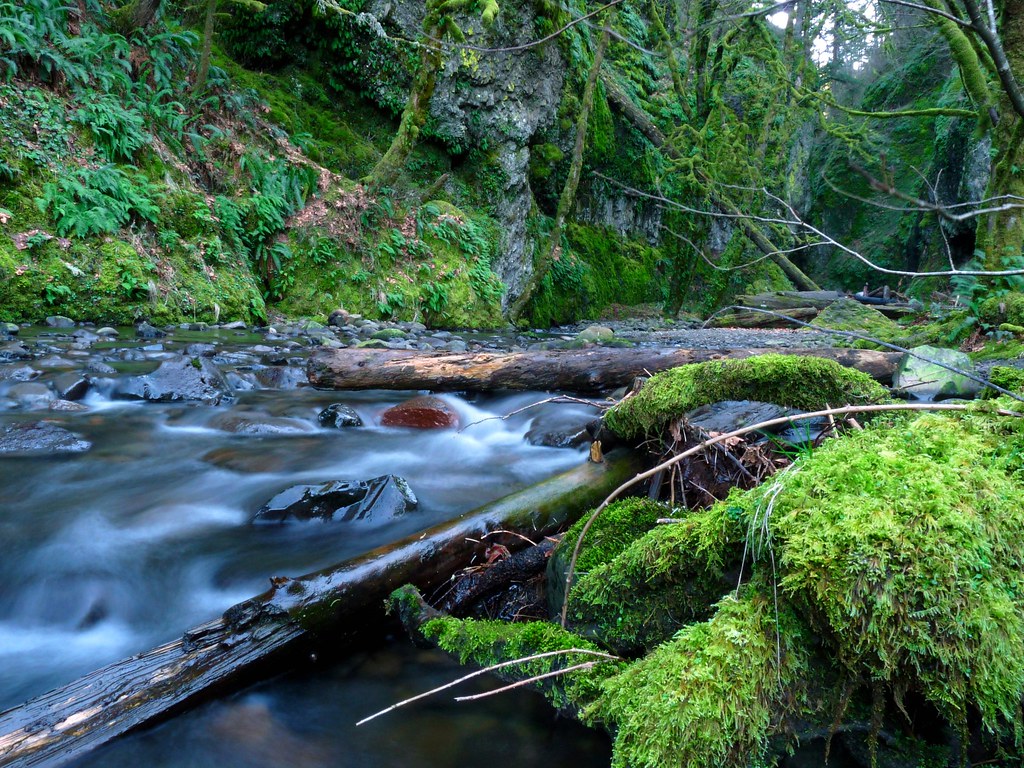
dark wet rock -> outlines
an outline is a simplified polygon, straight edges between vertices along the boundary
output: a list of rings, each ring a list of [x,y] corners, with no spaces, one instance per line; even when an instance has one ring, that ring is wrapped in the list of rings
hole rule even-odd
[[[14,366],[16,365],[7,365],[5,366],[0,366],[0,381],[16,381],[21,382],[30,381],[41,375],[39,371],[27,365]]]
[[[328,326],[339,328],[343,327],[349,324],[351,318],[351,314],[342,308],[338,308],[331,312],[328,318]]]
[[[185,351],[186,355],[194,357],[201,357],[212,358],[216,353],[217,349],[216,345],[209,343],[193,343],[186,346]]]
[[[535,418],[525,436],[526,440],[530,445],[560,448],[573,448],[578,447],[590,441],[590,435],[587,429],[588,419],[577,414],[564,416],[554,412],[547,414],[541,414]]]
[[[20,331],[20,326],[14,323],[4,322],[0,322],[0,334],[3,334],[11,336],[16,336]]]
[[[93,446],[90,442],[62,427],[42,421],[16,424],[0,430],[0,454],[7,456],[35,456],[85,452]]]
[[[389,521],[416,508],[419,503],[404,478],[387,475],[365,481],[353,482],[334,481],[316,485],[295,485],[281,492],[261,508],[253,519],[253,523],[277,523],[319,520],[326,522],[347,522],[356,521],[378,523]]]
[[[754,401],[743,400],[739,401],[725,401],[701,406],[687,413],[685,419],[689,426],[699,428],[709,433],[725,434],[756,423],[794,414],[799,412],[776,404]],[[783,424],[773,431],[781,431],[787,426]]]
[[[359,427],[363,426],[363,422],[356,411],[350,406],[343,404],[335,403],[322,410],[318,415],[318,420],[321,426],[331,428],[341,428]]]
[[[423,395],[412,399],[387,409],[381,416],[381,425],[386,426],[405,427],[421,429],[429,429],[455,427],[459,427],[459,420],[458,415],[448,403],[437,397],[429,395]]]
[[[71,319],[63,316],[47,316],[44,321],[44,323],[47,327],[54,328],[72,328],[75,326],[75,322]]]
[[[58,399],[50,402],[47,408],[52,411],[63,412],[84,412],[89,410],[88,407],[80,403],[62,399]]]
[[[167,332],[155,327],[148,323],[142,322],[137,325],[135,329],[135,333],[138,338],[147,339],[152,339],[167,337]]]
[[[54,393],[45,384],[38,382],[22,382],[10,386],[6,392],[6,397],[15,402],[18,407],[28,409],[46,408],[55,397]]]
[[[113,397],[124,399],[141,399],[153,401],[196,401],[215,406],[230,397],[230,390],[224,377],[216,366],[206,358],[194,357],[182,357],[165,361],[153,372],[145,375],[128,377],[118,382]]]
[[[69,372],[60,374],[53,378],[52,383],[55,391],[61,399],[73,401],[80,400],[87,392],[89,388],[89,381],[87,377],[74,372]]]
[[[927,401],[952,397],[971,398],[977,395],[983,385],[979,382],[951,371],[944,365],[978,377],[977,369],[966,353],[926,345],[910,349],[911,354],[905,354],[898,364],[893,380],[893,388],[904,391],[914,399]]]
[[[283,418],[257,413],[225,413],[217,416],[209,423],[212,428],[235,434],[246,435],[291,435],[309,433],[315,431],[314,427],[307,422],[297,419]]]

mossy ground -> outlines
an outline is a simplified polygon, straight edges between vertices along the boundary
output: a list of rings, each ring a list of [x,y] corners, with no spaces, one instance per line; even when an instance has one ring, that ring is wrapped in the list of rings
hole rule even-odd
[[[833,406],[882,402],[888,395],[887,391],[864,373],[843,367],[833,361],[811,357],[777,355],[773,354],[733,361],[716,361],[684,366],[653,376],[636,395],[623,401],[608,412],[606,422],[611,429],[625,438],[636,438],[659,432],[670,422],[698,406],[725,400],[758,400],[806,410],[813,410]]]

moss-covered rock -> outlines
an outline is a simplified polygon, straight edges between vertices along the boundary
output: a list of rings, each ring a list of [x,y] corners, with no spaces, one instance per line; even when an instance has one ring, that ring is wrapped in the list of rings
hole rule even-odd
[[[1019,326],[1024,325],[1024,293],[1018,292],[1011,292],[998,296],[993,296],[982,303],[978,311],[979,320],[991,326],[997,326],[1004,323],[1008,323]]]
[[[605,417],[607,425],[621,436],[632,439],[661,431],[673,420],[701,405],[727,400],[757,400],[807,410],[850,404],[878,403],[889,397],[887,391],[864,373],[844,367],[833,361],[811,357],[772,354],[740,360],[718,361],[683,366],[653,376],[636,395],[625,400],[610,410]]]
[[[821,311],[811,324],[816,327],[853,332],[885,341],[893,341],[904,333],[900,326],[877,310],[854,300],[845,298],[834,302]],[[839,344],[862,348],[877,348],[877,346],[866,341],[847,337],[839,339]]]
[[[1012,392],[1024,395],[1024,369],[1008,366],[994,366],[989,372],[988,379],[990,383]],[[982,397],[990,398],[1000,395],[994,390],[986,388],[981,391]]]

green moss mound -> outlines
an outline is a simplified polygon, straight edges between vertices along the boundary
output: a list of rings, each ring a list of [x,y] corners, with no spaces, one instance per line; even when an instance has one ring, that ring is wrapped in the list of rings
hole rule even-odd
[[[998,296],[994,296],[984,301],[978,311],[979,319],[984,323],[995,326],[1005,323],[1018,326],[1024,325],[1024,293],[1016,292],[1011,292]]]
[[[1024,689],[1024,574],[1019,565],[1024,554],[1024,518],[1018,501],[1022,493],[1019,426],[982,417],[956,418],[928,416],[890,429],[872,429],[831,442],[786,477],[772,503],[769,528],[781,551],[781,588],[789,600],[801,607],[837,650],[837,657],[852,677],[889,683],[896,692],[907,685],[916,689],[952,722],[963,723],[969,710],[976,710],[990,731],[1011,722],[1019,730],[1020,702]]]
[[[783,695],[783,691],[798,689],[807,673],[806,629],[789,610],[777,615],[770,597],[749,589],[739,598],[731,596],[719,602],[710,621],[688,625],[678,636],[603,683],[600,698],[583,714],[589,722],[605,724],[614,734],[612,768],[664,768],[668,766],[748,766],[766,763],[769,741],[783,715],[798,708],[799,697]]]
[[[1024,394],[1024,369],[1007,366],[994,366],[989,372],[989,382],[1004,389],[1020,394]],[[980,394],[984,398],[991,398],[999,396],[999,392],[985,387]]]
[[[904,334],[900,326],[877,310],[851,299],[841,299],[827,306],[810,324],[822,328],[853,332],[885,341],[893,341]],[[870,342],[846,337],[840,337],[838,344],[858,348],[879,348]]]
[[[728,400],[759,400],[806,410],[851,404],[877,403],[887,399],[888,391],[864,373],[844,367],[833,361],[811,357],[778,355],[772,354],[740,360],[718,361],[683,366],[653,376],[636,395],[625,400],[610,410],[606,416],[607,425],[618,434],[631,440],[661,431],[672,421],[698,406]]]
[[[580,556],[577,579],[570,596],[568,618],[573,629],[618,653],[633,654],[651,648],[668,639],[687,623],[708,618],[711,608],[727,590],[736,586],[744,530],[739,521],[740,507],[725,503],[687,514],[679,522],[656,527],[635,540],[614,557],[591,568],[582,567],[589,561]],[[598,540],[594,548],[601,554],[607,551]],[[588,554],[590,532],[582,552]]]

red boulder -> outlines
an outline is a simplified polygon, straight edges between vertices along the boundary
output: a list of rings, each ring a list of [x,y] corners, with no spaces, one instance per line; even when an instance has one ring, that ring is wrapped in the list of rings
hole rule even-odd
[[[416,397],[410,400],[387,409],[381,416],[381,425],[422,429],[458,427],[459,423],[458,415],[450,405],[438,397],[426,395]]]

